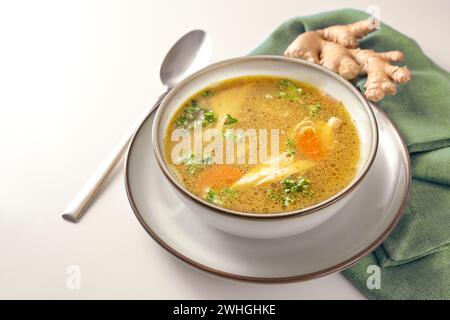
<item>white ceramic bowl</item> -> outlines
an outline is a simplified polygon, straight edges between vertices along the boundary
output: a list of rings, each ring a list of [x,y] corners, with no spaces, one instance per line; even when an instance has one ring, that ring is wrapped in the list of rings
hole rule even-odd
[[[378,147],[378,132],[376,120],[370,106],[366,100],[350,83],[334,73],[323,67],[301,60],[277,56],[252,56],[232,59],[216,63],[207,67],[185,79],[170,92],[162,102],[155,116],[152,134],[154,152],[158,163],[163,173],[184,203],[206,222],[213,226],[226,232],[245,237],[263,239],[279,238],[301,233],[311,229],[325,221],[340,210],[344,204],[348,202],[372,165]],[[227,79],[250,75],[270,75],[295,79],[312,84],[343,103],[352,118],[359,134],[361,143],[360,158],[355,177],[349,185],[338,193],[322,202],[307,208],[283,213],[265,214],[245,213],[218,207],[203,200],[191,193],[182,186],[171,173],[166,164],[163,141],[167,127],[172,117],[182,103],[195,93],[210,85]]]

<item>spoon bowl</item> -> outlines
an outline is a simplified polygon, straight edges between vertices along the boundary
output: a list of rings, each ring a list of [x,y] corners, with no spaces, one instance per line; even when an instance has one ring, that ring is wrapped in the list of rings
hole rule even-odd
[[[193,30],[181,37],[172,47],[167,54],[161,66],[160,73],[160,77],[161,81],[169,90],[186,77],[209,64],[212,53],[212,41],[206,32],[202,30]]]

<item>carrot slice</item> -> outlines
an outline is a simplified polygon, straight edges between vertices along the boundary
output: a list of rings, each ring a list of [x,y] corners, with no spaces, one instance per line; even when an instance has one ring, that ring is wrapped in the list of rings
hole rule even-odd
[[[312,128],[305,128],[298,132],[296,136],[296,143],[299,153],[304,155],[309,158],[313,160],[321,160],[325,157],[326,153],[325,147],[324,147],[320,138],[317,131]]]
[[[221,189],[227,187],[231,185],[240,179],[242,175],[241,171],[236,167],[231,165],[219,164],[213,165],[208,165],[199,175],[197,180],[196,191],[201,194],[206,188]]]

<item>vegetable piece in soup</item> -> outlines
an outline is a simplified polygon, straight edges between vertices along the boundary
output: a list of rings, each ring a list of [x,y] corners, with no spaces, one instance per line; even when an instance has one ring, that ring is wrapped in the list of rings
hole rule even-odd
[[[226,80],[207,87],[192,96],[182,104],[172,118],[164,139],[165,157],[174,176],[190,193],[214,205],[241,212],[258,213],[278,213],[306,208],[330,198],[348,185],[355,176],[360,155],[360,144],[357,130],[343,104],[327,95],[312,85],[294,80],[269,76],[252,76]]]

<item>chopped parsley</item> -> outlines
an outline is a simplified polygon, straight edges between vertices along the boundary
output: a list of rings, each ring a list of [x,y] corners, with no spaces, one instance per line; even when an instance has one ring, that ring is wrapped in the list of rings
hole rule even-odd
[[[228,114],[226,114],[224,122],[224,125],[232,125],[238,122],[238,119],[235,118]]]
[[[295,85],[293,82],[287,79],[283,79],[278,81],[278,89],[280,90],[276,96],[279,98],[282,98],[290,100],[298,100],[301,95],[303,94],[303,90]]]
[[[272,189],[268,189],[267,191],[267,195],[270,197],[268,198],[275,199],[277,198],[277,196],[274,190]]]
[[[217,120],[215,115],[213,111],[211,110],[206,111],[204,110],[205,111],[203,114],[202,118],[202,122],[203,126],[207,126],[207,125],[215,123]]]
[[[292,156],[296,154],[296,145],[294,140],[292,139],[288,139],[285,144],[288,148],[287,152],[288,154],[288,155]]]
[[[182,162],[185,166],[185,170],[191,175],[197,174],[199,171],[203,170],[206,166],[214,163],[214,160],[212,156],[208,155],[206,156],[202,159],[196,159],[194,153],[190,153],[189,155],[185,156],[182,160]]]
[[[203,158],[202,163],[204,165],[209,165],[214,163],[214,160],[212,156],[208,155],[207,156]]]
[[[289,196],[284,196],[280,201],[282,207],[286,207],[290,205],[295,203],[295,200],[293,199]]]
[[[292,178],[288,178],[281,181],[282,187],[283,185],[282,193],[287,194],[294,194],[311,195],[312,193],[311,189],[310,188],[310,181],[304,177],[299,177],[296,179]]]
[[[220,205],[221,203],[220,198],[219,200],[217,192],[214,189],[210,188],[209,188],[206,193],[205,192],[204,199],[208,202],[216,205]]]
[[[187,118],[184,114],[180,116],[175,122],[176,127],[180,128],[182,127],[186,127],[189,122],[188,118]]]
[[[187,107],[185,108],[185,112],[186,114],[190,114],[192,115],[202,110],[200,106],[196,100],[191,100],[191,104]]]
[[[313,105],[308,106],[309,115],[311,116],[315,116],[320,110],[322,108],[321,104],[318,103]]]
[[[184,108],[183,112],[180,116],[175,122],[176,127],[181,128],[190,129],[194,127],[198,124],[198,125],[207,126],[216,122],[216,117],[213,111],[205,109],[200,106],[196,100],[191,100],[190,104]]]
[[[290,89],[292,88],[297,89],[297,87],[290,80],[286,79],[281,79],[283,80],[279,80],[278,85],[279,89],[281,90]]]
[[[221,190],[220,194],[223,202],[226,202],[231,203],[236,197],[236,193],[237,193],[235,189],[231,187],[228,187]]]
[[[186,155],[182,160],[182,163],[186,165],[196,164],[194,163],[196,162],[194,153],[190,153],[187,157]]]
[[[280,183],[281,187],[276,190],[270,189],[267,190],[267,194],[270,198],[278,201],[282,207],[286,207],[295,203],[296,199],[299,195],[304,196],[309,196],[313,194],[310,186],[311,184],[309,180],[304,177],[291,178],[293,177],[284,179]]]
[[[231,203],[236,196],[236,190],[230,187],[228,187],[223,189],[219,192],[212,188],[210,188],[205,192],[204,197],[205,200],[210,203],[221,206],[225,202]]]
[[[205,97],[209,97],[214,95],[216,93],[212,90],[204,90],[206,91],[202,92],[202,96]]]

